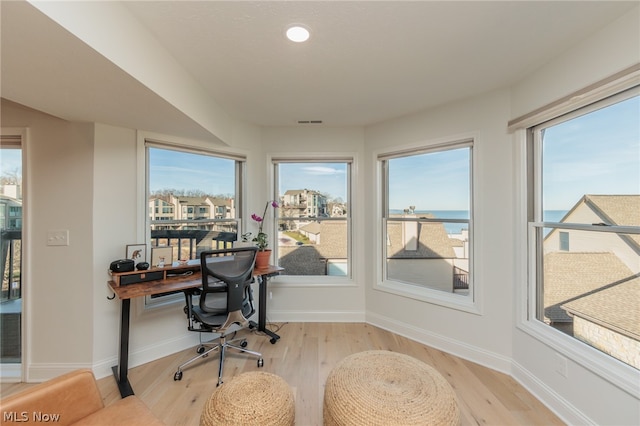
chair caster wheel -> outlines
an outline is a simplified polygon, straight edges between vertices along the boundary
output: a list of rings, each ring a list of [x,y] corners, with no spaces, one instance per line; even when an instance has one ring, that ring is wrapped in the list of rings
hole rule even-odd
[[[277,339],[273,338],[271,338],[270,341],[271,344],[275,344],[277,341]]]
[[[174,375],[174,381],[180,381],[182,379],[182,375],[183,375],[182,371],[177,371]]]
[[[258,358],[257,364],[258,368],[263,367],[264,365],[264,361],[261,357],[259,360]]]
[[[248,344],[246,340],[243,340],[240,345],[240,346],[244,348],[247,347]]]
[[[200,354],[204,353],[205,351],[205,347],[203,346],[199,346],[196,350],[197,353]]]

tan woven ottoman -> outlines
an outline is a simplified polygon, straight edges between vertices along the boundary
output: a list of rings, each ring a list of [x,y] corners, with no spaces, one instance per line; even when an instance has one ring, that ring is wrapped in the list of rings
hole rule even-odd
[[[323,413],[325,426],[370,425],[458,425],[461,421],[455,393],[449,383],[432,367],[410,356],[387,351],[368,351],[354,354],[344,359],[330,372],[325,387]]]
[[[289,426],[294,426],[295,410],[293,392],[287,383],[279,376],[264,372],[246,372],[234,377],[218,387],[206,403],[201,416],[200,426],[226,425]]]

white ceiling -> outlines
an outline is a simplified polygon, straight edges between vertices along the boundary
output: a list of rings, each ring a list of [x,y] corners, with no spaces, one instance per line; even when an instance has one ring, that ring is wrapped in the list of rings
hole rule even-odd
[[[380,1],[258,1],[130,1],[122,3],[229,115],[240,120],[264,126],[295,126],[299,120],[322,120],[325,126],[363,126],[511,85],[636,6],[638,2],[588,1],[551,2],[535,1],[492,2]],[[97,122],[203,138],[207,132],[174,107],[25,2],[2,2],[2,97],[68,119]],[[302,45],[289,42],[283,34],[290,23],[301,23],[311,29],[311,39]]]

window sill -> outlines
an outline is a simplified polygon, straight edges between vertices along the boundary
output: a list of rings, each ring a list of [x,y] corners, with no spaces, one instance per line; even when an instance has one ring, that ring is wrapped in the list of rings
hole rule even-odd
[[[329,276],[304,276],[282,275],[270,278],[270,282],[272,282],[279,287],[287,287],[292,288],[296,287],[300,288],[307,287],[358,287],[357,283],[352,279],[347,277]]]
[[[537,321],[524,320],[518,322],[517,328],[581,366],[628,393],[636,398],[640,398],[640,371],[615,359],[580,341]]]
[[[477,315],[482,315],[482,311],[474,299],[472,294],[464,295],[444,292],[414,285],[388,280],[375,284],[373,289],[424,302],[433,304]]]

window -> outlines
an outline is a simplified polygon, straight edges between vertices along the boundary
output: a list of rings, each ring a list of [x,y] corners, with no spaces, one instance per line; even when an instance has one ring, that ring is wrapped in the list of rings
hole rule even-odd
[[[530,200],[529,217],[530,242],[529,257],[533,266],[530,318],[562,333],[560,338],[582,342],[636,369],[640,369],[640,241],[640,98],[635,88],[584,107],[529,129],[529,175],[534,177],[529,183]]]
[[[351,206],[350,199],[351,159],[315,161],[273,159],[277,199],[280,206],[277,210],[278,216],[276,220],[277,238],[277,256],[278,264],[285,268],[283,275],[351,277],[350,252],[350,228]]]
[[[382,179],[382,228],[383,283],[394,283],[406,288],[421,289],[460,296],[469,295],[472,289],[471,229],[472,207],[471,201],[472,153],[472,140],[440,146],[411,149],[395,153],[386,153],[378,156]]]
[[[13,136],[3,135],[0,139],[0,168],[2,172],[0,176],[0,242],[2,257],[0,267],[2,286],[0,301],[4,302],[21,298],[21,262],[22,220],[22,159],[21,136]]]
[[[0,278],[1,282],[0,303],[0,314],[2,329],[0,336],[0,363],[2,367],[2,377],[20,377],[20,365],[22,357],[21,347],[22,343],[21,318],[22,305],[23,271],[22,221],[23,213],[23,139],[21,133],[15,132],[11,129],[3,129],[0,135],[0,251],[2,255],[0,259]]]
[[[564,231],[560,231],[559,234],[559,249],[562,251],[569,251],[569,232]]]
[[[145,146],[147,167],[148,233],[150,251],[146,260],[151,263],[154,249],[171,248],[171,260],[175,265],[180,260],[198,259],[203,250],[230,247],[241,232],[241,191],[244,161],[243,157],[181,147],[154,142],[146,141]],[[148,304],[154,299],[168,299],[163,295],[149,297]]]

